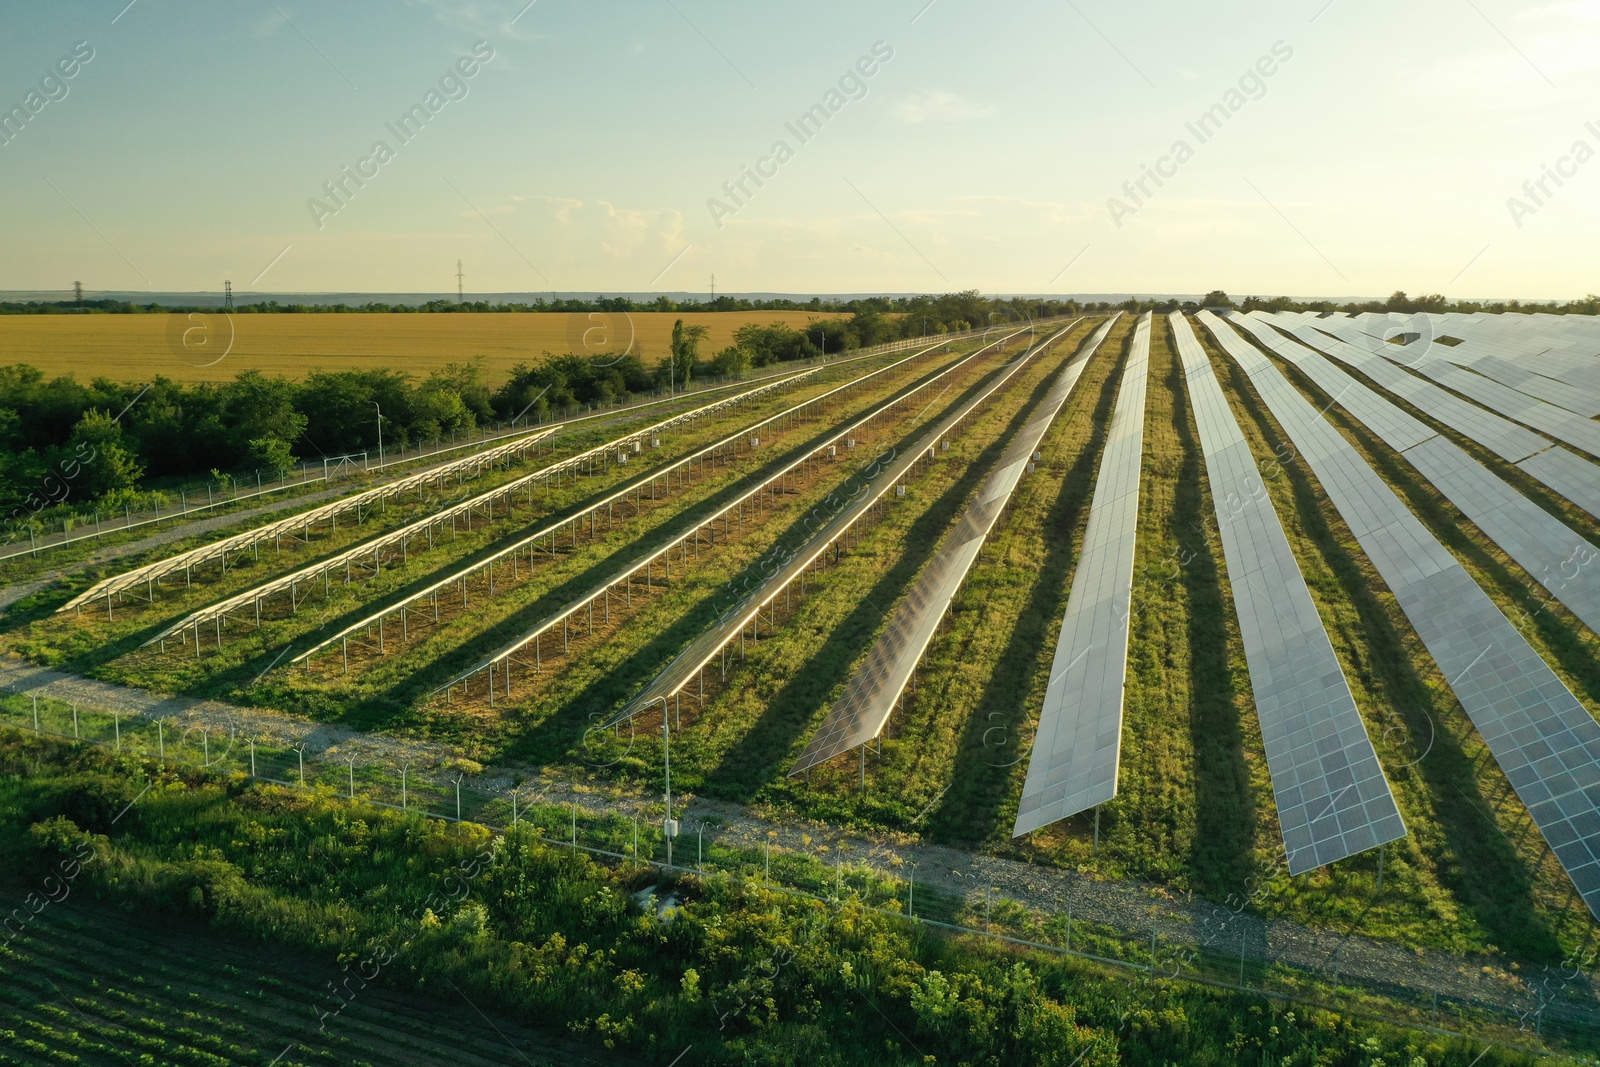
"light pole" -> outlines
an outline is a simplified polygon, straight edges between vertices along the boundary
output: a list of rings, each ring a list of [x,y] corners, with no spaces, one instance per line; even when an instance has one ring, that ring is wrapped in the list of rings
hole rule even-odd
[[[381,406],[375,401],[371,401],[377,411],[377,421],[378,441],[380,452],[380,471],[384,463],[384,457],[382,433],[382,419]]]

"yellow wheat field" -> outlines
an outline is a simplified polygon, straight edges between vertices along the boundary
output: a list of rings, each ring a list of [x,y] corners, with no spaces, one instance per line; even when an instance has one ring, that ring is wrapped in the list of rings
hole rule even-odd
[[[158,375],[184,381],[222,381],[248,369],[299,379],[315,370],[390,368],[420,376],[447,364],[480,358],[492,381],[520,362],[536,361],[546,353],[585,352],[593,355],[621,351],[628,345],[650,365],[666,355],[673,321],[707,325],[710,334],[699,350],[706,357],[731,343],[734,331],[743,324],[783,322],[795,328],[830,316],[807,312],[651,313],[314,314],[106,315],[0,315],[0,365],[27,362],[51,376],[70,373],[85,381],[95,377],[144,382]]]

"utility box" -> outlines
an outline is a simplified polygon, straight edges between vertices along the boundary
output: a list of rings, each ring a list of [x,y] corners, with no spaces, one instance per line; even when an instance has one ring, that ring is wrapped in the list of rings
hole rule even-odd
[[[626,465],[629,457],[627,451],[618,452],[617,461],[620,465]]]
[[[760,446],[760,438],[754,436],[750,438],[750,446],[752,449]]]
[[[659,436],[652,438],[651,442],[652,448],[661,448],[661,440]]]
[[[675,819],[665,819],[663,822],[663,828],[665,836],[669,838],[676,838],[679,834],[679,822]]]
[[[632,442],[632,449],[633,453],[638,454],[642,452],[642,442],[636,440]]]
[[[846,439],[846,447],[849,449],[853,449],[856,445],[856,440],[852,437]]]
[[[827,454],[830,459],[836,457],[837,451],[837,446],[829,446],[828,449]]]
[[[901,484],[896,486],[896,493],[897,497],[904,498],[906,495],[906,485]]]

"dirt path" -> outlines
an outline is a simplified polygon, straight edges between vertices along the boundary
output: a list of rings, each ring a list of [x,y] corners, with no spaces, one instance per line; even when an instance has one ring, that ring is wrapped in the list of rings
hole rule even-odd
[[[705,798],[686,797],[678,814],[687,833],[702,824],[722,844],[758,852],[765,841],[787,851],[842,857],[853,867],[868,867],[900,879],[912,868],[918,884],[975,903],[990,889],[1029,908],[1136,933],[1141,938],[1156,930],[1167,945],[1205,945],[1219,953],[1244,952],[1251,961],[1272,961],[1376,988],[1409,987],[1417,1000],[1430,993],[1505,1010],[1530,1010],[1538,1004],[1529,987],[1556,972],[1553,967],[1520,977],[1509,959],[1413,949],[1390,942],[1269,919],[1132,880],[1106,881],[1088,875],[928,844],[906,835],[842,833],[831,827]],[[0,660],[0,690],[21,694],[36,693],[96,710],[162,718],[184,725],[226,726],[277,746],[305,745],[306,756],[342,761],[353,756],[359,763],[412,761],[420,774],[459,754],[446,745],[360,732],[299,719],[281,712],[164,695],[65,674],[8,656]],[[580,786],[535,768],[507,767],[489,771],[474,785],[490,793],[510,791],[514,773],[523,781],[520,791],[540,792],[545,803],[575,804],[588,812],[631,811],[658,800],[652,795],[625,795],[615,788]],[[1600,1010],[1592,985],[1576,989],[1578,999]]]

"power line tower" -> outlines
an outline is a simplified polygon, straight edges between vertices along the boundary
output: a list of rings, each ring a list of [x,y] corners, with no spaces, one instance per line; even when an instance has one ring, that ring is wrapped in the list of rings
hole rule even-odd
[[[463,302],[463,283],[464,275],[462,269],[462,262],[458,259],[457,267],[458,267],[456,276],[458,281],[458,303]]]
[[[83,287],[81,281],[74,281],[75,303],[81,307],[83,302]]]
[[[230,310],[234,307],[232,287],[231,286],[231,280],[225,280],[224,301],[224,308]]]
[[[714,304],[716,298],[715,289],[715,274],[712,272],[710,282],[710,294],[711,300]]]

